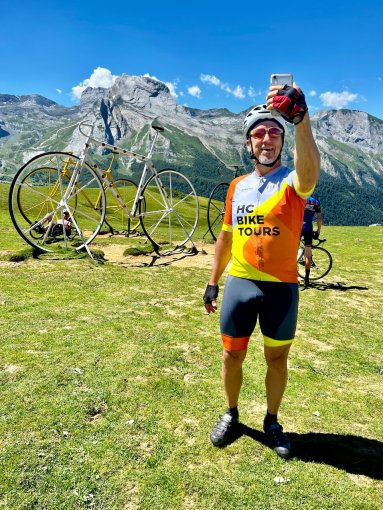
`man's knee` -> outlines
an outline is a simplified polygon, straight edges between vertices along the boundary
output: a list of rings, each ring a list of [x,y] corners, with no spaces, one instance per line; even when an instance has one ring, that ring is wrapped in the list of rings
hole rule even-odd
[[[283,371],[287,369],[287,361],[291,344],[279,347],[265,347],[265,357],[268,367],[279,371]]]
[[[242,364],[246,356],[247,350],[241,350],[231,351],[224,349],[223,352],[223,362],[226,367],[239,366]]]

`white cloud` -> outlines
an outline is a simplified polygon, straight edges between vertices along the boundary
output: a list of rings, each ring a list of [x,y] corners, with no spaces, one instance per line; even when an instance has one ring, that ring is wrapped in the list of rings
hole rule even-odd
[[[237,98],[240,99],[244,99],[246,97],[244,93],[243,89],[240,85],[236,85],[238,86],[232,91],[232,95]]]
[[[226,83],[221,83],[220,88],[226,92],[234,96],[235,98],[239,99],[243,99],[247,96],[244,93],[244,88],[239,85],[237,85],[235,89],[233,89]]]
[[[243,86],[237,85],[234,89],[227,83],[222,82],[219,78],[214,75],[206,74],[201,74],[200,79],[203,83],[207,83],[207,84],[216,86],[238,99],[244,99],[246,96]],[[253,92],[253,88],[251,86],[248,93],[249,97],[255,97],[250,94]]]
[[[252,99],[256,98],[258,96],[262,95],[262,93],[259,89],[258,93],[251,85],[248,90],[248,96]]]
[[[230,93],[230,94],[232,93],[232,89],[230,87],[227,83],[221,83],[220,88],[226,92]]]
[[[91,87],[95,88],[97,87],[106,88],[110,88],[114,83],[117,77],[118,76],[113,75],[109,69],[98,67],[93,72],[90,77],[86,79],[76,86],[72,87],[72,95],[74,99],[80,99],[82,93],[87,87]]]
[[[312,97],[313,97],[317,96],[317,92],[315,90],[311,90],[308,95]]]
[[[178,85],[178,81],[172,82],[164,82],[156,77],[157,76],[150,75],[149,73],[145,73],[143,76],[165,84],[169,89],[170,93],[174,98],[178,98],[178,94],[176,91],[176,89]]]
[[[217,86],[220,86],[221,84],[221,83],[220,79],[213,75],[205,74],[201,74],[200,77],[201,81],[207,83]]]
[[[189,94],[194,97],[200,98],[201,96],[201,89],[197,86],[199,85],[196,85],[192,86],[187,89]]]
[[[56,88],[56,90],[58,94],[62,94],[62,90],[58,88]]]
[[[156,77],[152,75],[148,74],[150,73],[146,73],[142,76],[145,77],[150,78],[157,81],[162,81],[160,80]]]
[[[328,92],[330,91],[320,94],[320,98],[324,106],[336,108],[336,109],[343,108],[349,104],[358,100],[359,99],[359,95],[355,93],[351,93],[347,91],[339,92]]]
[[[176,91],[176,88],[178,84],[175,82],[165,82],[166,85],[169,89],[171,96],[175,97],[173,98],[178,98],[178,95]]]

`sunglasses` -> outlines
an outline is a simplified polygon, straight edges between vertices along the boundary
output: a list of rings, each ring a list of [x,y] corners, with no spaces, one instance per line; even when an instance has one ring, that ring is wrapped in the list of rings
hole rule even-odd
[[[266,132],[270,138],[276,138],[282,135],[283,134],[283,130],[281,128],[277,127],[272,127],[268,128],[261,128],[253,130],[250,134],[251,138],[262,139],[266,136]]]

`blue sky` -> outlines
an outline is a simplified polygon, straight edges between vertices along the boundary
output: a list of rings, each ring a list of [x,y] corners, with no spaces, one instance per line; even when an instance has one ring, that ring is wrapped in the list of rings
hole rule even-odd
[[[78,96],[86,85],[110,86],[117,75],[150,75],[168,84],[178,103],[202,109],[225,107],[234,112],[240,112],[252,105],[263,102],[271,73],[292,72],[296,81],[304,91],[312,114],[319,110],[340,107],[362,110],[383,119],[383,2],[375,0],[364,3],[351,1],[281,2],[194,0],[190,2],[172,1],[120,1],[78,0],[22,1],[2,2],[0,17],[2,48],[0,62],[0,92],[18,95],[36,93],[68,106],[78,104]]]

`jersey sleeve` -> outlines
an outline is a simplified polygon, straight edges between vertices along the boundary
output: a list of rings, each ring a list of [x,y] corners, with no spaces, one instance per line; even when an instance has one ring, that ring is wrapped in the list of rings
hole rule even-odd
[[[294,189],[298,196],[302,198],[306,198],[310,196],[313,192],[315,188],[315,185],[309,190],[307,192],[303,192],[299,190],[298,177],[296,171],[294,170],[290,175],[292,178],[292,184]]]
[[[229,187],[226,197],[225,208],[225,212],[223,221],[222,230],[229,232],[233,231],[232,208],[232,201],[234,193],[235,185],[235,181],[232,181]]]

